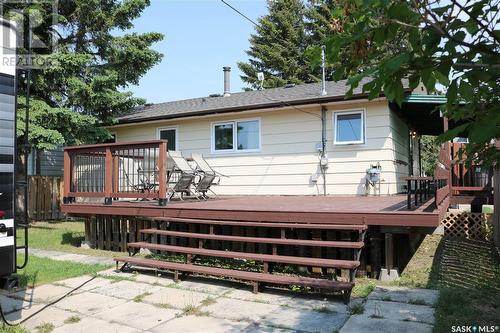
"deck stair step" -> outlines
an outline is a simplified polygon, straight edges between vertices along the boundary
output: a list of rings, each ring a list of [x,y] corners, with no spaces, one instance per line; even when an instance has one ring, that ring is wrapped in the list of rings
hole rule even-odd
[[[143,267],[154,268],[193,273],[215,276],[219,276],[248,281],[284,285],[301,285],[316,288],[327,289],[339,291],[349,291],[353,288],[354,283],[306,277],[288,276],[245,271],[197,265],[163,261],[136,257],[118,257],[113,259],[117,262],[122,262]]]
[[[231,226],[254,227],[279,228],[298,229],[316,229],[346,231],[363,231],[367,230],[367,225],[363,224],[337,224],[315,223],[275,222],[238,221],[220,220],[198,219],[180,218],[166,217],[164,218],[155,218],[152,220],[159,222],[170,222],[192,224],[203,224],[222,225]]]
[[[291,256],[275,255],[255,253],[216,250],[179,246],[155,244],[144,242],[135,242],[133,243],[127,243],[129,248],[156,250],[159,251],[205,256],[215,257],[234,258],[267,262],[282,263],[305,266],[348,269],[356,269],[361,263],[357,260],[351,260],[329,259]]]
[[[138,231],[143,234],[190,238],[195,239],[241,242],[273,244],[282,245],[307,246],[316,246],[334,248],[341,248],[360,249],[364,246],[364,242],[358,241],[354,242],[350,241],[325,241],[319,240],[297,239],[276,238],[262,237],[248,237],[225,235],[211,234],[184,232],[153,229],[143,229]]]

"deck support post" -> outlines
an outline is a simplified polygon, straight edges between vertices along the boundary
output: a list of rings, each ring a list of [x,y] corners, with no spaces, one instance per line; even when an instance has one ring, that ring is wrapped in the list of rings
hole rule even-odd
[[[385,235],[385,266],[388,271],[392,269],[394,266],[394,260],[393,253],[394,249],[393,234],[387,233]]]

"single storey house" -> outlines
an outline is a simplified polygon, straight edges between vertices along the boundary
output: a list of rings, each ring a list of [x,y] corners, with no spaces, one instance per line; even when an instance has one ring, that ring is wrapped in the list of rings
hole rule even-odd
[[[438,96],[426,95],[423,90],[411,91],[406,85],[405,90],[407,96],[401,108],[382,97],[369,101],[360,88],[355,89],[352,97],[345,99],[349,88],[344,81],[326,83],[326,94],[322,94],[322,83],[291,85],[280,88],[230,93],[226,81],[224,94],[156,104],[148,104],[127,115],[120,117],[117,124],[108,128],[118,142],[160,139],[168,139],[168,150],[180,150],[187,158],[194,152],[203,154],[208,162],[219,172],[230,177],[222,179],[220,185],[214,189],[218,195],[364,195],[371,194],[392,195],[405,191],[406,182],[399,178],[409,175],[420,175],[419,134],[440,134],[443,130],[443,121],[435,107],[442,102]],[[379,181],[371,182],[367,172],[370,168],[380,170]]]

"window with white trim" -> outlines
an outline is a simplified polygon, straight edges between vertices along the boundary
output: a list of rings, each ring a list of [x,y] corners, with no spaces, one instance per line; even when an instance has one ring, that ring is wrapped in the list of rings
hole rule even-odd
[[[167,143],[168,151],[175,151],[177,147],[177,128],[159,128],[157,134],[158,132],[158,139],[163,140],[167,140]]]
[[[365,114],[364,110],[355,110],[353,111],[348,111],[334,112],[334,134],[334,144],[361,144],[365,143]]]
[[[253,119],[251,120],[244,120],[224,122],[216,123],[212,124],[212,152],[243,152],[260,151],[260,119]]]

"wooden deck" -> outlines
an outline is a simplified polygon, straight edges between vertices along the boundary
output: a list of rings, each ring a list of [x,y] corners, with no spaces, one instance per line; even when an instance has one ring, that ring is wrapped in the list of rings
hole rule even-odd
[[[174,217],[198,219],[211,219],[245,221],[322,223],[343,224],[355,224],[422,227],[437,227],[449,204],[448,198],[436,209],[433,198],[413,210],[407,210],[407,195],[390,196],[351,197],[327,196],[257,196],[212,198],[206,201],[200,201],[188,200],[183,202],[175,201],[169,203],[165,206],[159,206],[157,201],[115,201],[110,205],[106,205],[103,201],[92,203],[67,203],[62,205],[62,211],[67,214],[80,216],[99,215],[112,215],[150,217]]]

